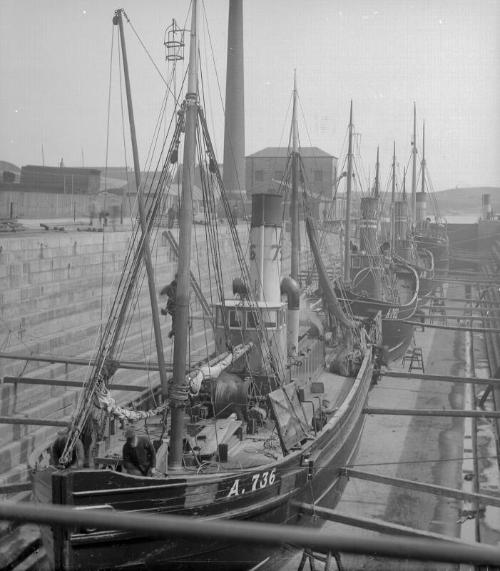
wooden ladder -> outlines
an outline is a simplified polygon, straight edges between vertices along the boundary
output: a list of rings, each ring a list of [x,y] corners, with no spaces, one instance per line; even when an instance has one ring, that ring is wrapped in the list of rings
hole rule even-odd
[[[416,370],[421,370],[425,374],[424,362],[423,357],[422,348],[418,347],[414,347],[412,353],[409,367],[409,371]]]
[[[316,571],[316,562],[324,563],[324,571],[332,571],[332,558],[335,560],[338,571],[343,571],[340,555],[339,553],[328,552],[327,554],[315,552],[309,548],[305,548],[297,571],[303,571],[306,563],[309,562],[310,571]]]

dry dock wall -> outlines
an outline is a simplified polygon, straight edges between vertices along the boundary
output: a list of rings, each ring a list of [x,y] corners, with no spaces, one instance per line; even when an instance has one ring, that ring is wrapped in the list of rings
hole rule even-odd
[[[131,211],[127,200],[122,201],[121,197],[108,191],[95,195],[71,193],[52,193],[33,191],[25,191],[19,190],[19,184],[0,184],[0,218],[7,219],[11,218],[52,219],[64,218],[69,219],[74,217],[79,219],[90,218],[92,208],[97,213],[101,210],[110,210],[114,206],[122,207],[124,217]]]
[[[124,231],[86,232],[62,232],[51,231],[0,235],[0,352],[23,354],[39,354],[89,358],[93,354],[100,325],[106,321],[108,300],[120,276],[130,234]],[[1,383],[0,388],[0,415],[48,419],[69,419],[77,396],[77,390],[51,386]],[[57,428],[26,425],[0,424],[0,484],[25,481],[27,456],[39,445],[55,434]],[[128,324],[128,334],[123,359],[142,361],[149,357],[155,359],[147,287],[143,287],[134,320]],[[53,363],[0,359],[0,378],[16,376],[84,381],[87,367]],[[171,280],[176,271],[177,261],[161,229],[151,251],[155,267],[157,292]],[[215,289],[212,270],[207,264],[204,226],[197,226],[193,242],[193,266],[201,264],[200,272],[193,270],[209,302]],[[201,309],[192,293],[192,324],[191,353],[194,359],[205,357],[207,338],[204,331]],[[232,278],[240,275],[232,250],[228,228],[226,234],[220,238],[219,246],[224,265],[225,290],[230,293]],[[156,374],[119,370],[115,382],[147,386],[157,382]],[[172,344],[167,335],[170,328],[170,318],[160,317],[167,362],[172,360]],[[239,232],[245,252],[247,247],[246,229],[241,225]],[[125,392],[113,395],[121,402],[127,401],[133,393]]]

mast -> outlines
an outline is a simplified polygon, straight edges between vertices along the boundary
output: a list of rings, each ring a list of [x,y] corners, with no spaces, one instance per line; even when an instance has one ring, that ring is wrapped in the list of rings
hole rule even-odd
[[[344,280],[345,284],[349,284],[351,280],[350,274],[351,272],[351,261],[350,238],[351,197],[352,185],[353,161],[353,110],[353,104],[351,99],[350,111],[349,132],[347,171],[346,205],[345,237],[344,251]]]
[[[170,452],[168,462],[169,469],[174,471],[182,469],[183,440],[184,430],[184,414],[187,397],[185,383],[186,355],[188,343],[189,297],[190,283],[191,239],[193,211],[192,206],[192,187],[194,182],[196,151],[196,131],[198,111],[197,60],[197,0],[192,0],[192,16],[190,36],[190,50],[187,95],[186,93],[186,109],[181,201],[179,219],[179,246],[177,280],[176,313],[176,321],[174,343],[173,385],[170,397],[171,415],[171,429]]]
[[[379,198],[379,190],[380,186],[379,177],[379,166],[380,168],[379,159],[379,147],[377,147],[376,172],[375,170],[375,181],[374,196],[375,198]]]
[[[425,120],[423,123],[423,138],[422,151],[421,172],[421,192],[425,194],[425,170],[426,166],[425,153]]]
[[[297,101],[297,90],[296,71],[294,71],[293,109],[292,120],[292,181],[291,204],[291,270],[290,274],[293,279],[298,281],[299,267],[300,263],[299,256],[299,219],[298,196],[298,165],[299,161],[296,107]]]
[[[416,130],[416,106],[414,102],[413,132],[412,147],[412,171],[411,194],[411,203],[410,212],[411,218],[410,223],[412,229],[416,222],[416,191],[417,181],[416,177],[417,153]]]
[[[394,253],[395,241],[395,202],[396,180],[396,163],[395,144],[394,140],[393,147],[392,175],[391,207],[391,249]]]
[[[141,186],[141,176],[133,107],[132,103],[131,90],[126,47],[123,27],[122,8],[115,13],[119,28],[122,53],[128,112],[131,135],[134,169],[138,198],[139,219],[141,228],[143,242],[142,253],[145,263],[151,307],[154,335],[163,397],[166,397],[168,393],[168,388],[162,338],[155,285],[154,273],[149,245],[149,238],[147,230],[147,225]]]

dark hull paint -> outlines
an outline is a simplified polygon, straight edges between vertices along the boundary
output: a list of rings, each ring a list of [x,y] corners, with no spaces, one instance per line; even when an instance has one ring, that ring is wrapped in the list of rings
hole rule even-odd
[[[254,469],[222,474],[153,480],[149,478],[140,478],[104,470],[71,470],[54,473],[50,471],[38,473],[39,485],[44,478],[52,478],[52,501],[59,504],[85,506],[108,506],[112,509],[187,515],[210,518],[225,518],[284,524],[318,525],[313,518],[300,515],[292,502],[320,502],[333,508],[339,500],[346,481],[341,475],[341,469],[351,460],[357,449],[364,422],[362,411],[369,391],[373,369],[371,355],[367,354],[357,378],[346,400],[315,439],[304,444],[302,449],[274,463]],[[55,569],[106,569],[110,568],[145,569],[163,568],[174,569],[246,569],[259,562],[271,552],[269,547],[251,547],[218,541],[189,540],[184,538],[173,538],[168,541],[117,531],[68,530],[55,528],[54,533]],[[274,469],[276,475],[272,484],[255,492],[243,493],[244,488],[256,473],[270,472]],[[231,495],[236,479],[241,482],[238,495]]]
[[[434,260],[434,268],[437,277],[446,277],[448,273],[450,260],[449,257],[449,241],[447,235],[439,237],[423,235],[418,235],[414,238],[418,248],[424,248],[428,250],[433,254]]]
[[[435,279],[431,278],[420,277],[420,282],[419,297],[425,302],[433,293],[437,286],[437,282]]]
[[[414,331],[414,326],[403,321],[397,321],[389,319],[382,320],[382,343],[387,346],[387,361],[392,362],[403,358],[412,340]]]
[[[382,345],[386,346],[386,357],[387,363],[389,363],[402,358],[411,342],[414,330],[414,326],[403,321],[405,319],[411,319],[415,313],[416,309],[416,303],[409,306],[396,306],[380,301],[368,298],[363,298],[355,296],[351,291],[346,294],[352,300],[350,304],[353,314],[364,317],[369,317],[374,315],[377,311],[382,311]],[[397,319],[384,317],[391,308],[398,310]]]

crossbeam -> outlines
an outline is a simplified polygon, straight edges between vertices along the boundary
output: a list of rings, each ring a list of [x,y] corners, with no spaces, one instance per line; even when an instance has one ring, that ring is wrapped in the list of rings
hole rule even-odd
[[[448,271],[448,275],[454,275],[467,276],[469,275],[475,277],[477,274],[477,272],[470,270],[449,269]]]
[[[81,388],[83,387],[83,382],[79,381],[59,380],[42,378],[16,377],[7,376],[3,378],[3,383],[14,384],[29,384],[38,385],[59,386]],[[142,392],[148,390],[148,387],[135,385],[113,384],[109,387],[115,390]]]
[[[459,410],[419,409],[394,409],[371,407],[367,407],[363,409],[363,413],[374,415],[387,415],[420,416],[432,416],[455,417],[488,418],[500,418],[500,411],[489,411],[467,410]]]
[[[55,363],[86,366],[92,366],[96,363],[94,359],[74,358],[69,358],[52,355],[36,355],[30,354],[8,353],[0,352],[0,358],[16,360]],[[153,371],[157,371],[159,370],[157,362],[147,362],[118,361],[114,361],[117,367],[123,369]],[[173,368],[171,363],[167,363],[166,366],[166,372],[172,372]]]
[[[446,305],[420,305],[419,309],[428,311],[440,309],[453,312],[461,311],[465,314],[470,315],[474,313],[479,313],[486,308],[474,307],[469,306],[471,305],[460,305],[462,306],[454,305]]]
[[[0,416],[0,424],[27,425],[48,426],[61,427],[65,427],[69,426],[69,421],[54,420],[36,419],[29,418],[25,417],[10,417]]]
[[[381,377],[397,378],[403,380],[413,380],[436,381],[452,382],[457,383],[484,384],[496,386],[500,386],[500,379],[492,378],[468,377],[456,377],[449,375],[426,374],[412,373],[404,371],[387,371],[381,373]]]
[[[351,526],[387,534],[400,535],[406,535],[424,539],[440,540],[456,544],[464,544],[460,539],[439,534],[416,529],[411,527],[384,521],[376,518],[368,518],[360,516],[354,516],[336,511],[328,508],[324,508],[316,505],[296,502],[291,502],[304,513],[317,516],[325,520],[331,521]]]
[[[419,482],[405,479],[389,477],[369,472],[356,470],[346,467],[343,471],[347,477],[358,479],[409,489],[416,491],[420,491],[440,496],[449,497],[461,500],[472,501],[477,501],[483,504],[500,507],[500,498],[489,495],[467,492],[447,487]]]
[[[417,327],[422,327],[438,329],[447,330],[460,331],[481,332],[500,333],[500,329],[491,327],[463,327],[434,324],[424,322],[408,320],[403,320],[383,318],[383,320],[387,320],[387,321],[404,323],[416,326]]]
[[[488,322],[493,321],[500,321],[500,317],[485,316],[465,314],[461,315],[452,315],[445,313],[441,313],[439,310],[443,309],[439,306],[435,306],[430,308],[428,313],[425,317],[428,319],[438,319],[442,318],[463,321],[461,320],[470,321],[484,321]]]
[[[438,277],[436,276],[431,279],[436,282],[447,283],[452,283],[469,285],[497,285],[498,281],[493,278],[486,279],[478,277],[477,279],[468,278],[448,277],[450,276],[442,277]]]
[[[426,299],[444,300],[448,302],[473,303],[481,305],[491,304],[487,301],[476,297],[472,298],[451,298],[439,296],[427,296]],[[500,305],[500,303],[493,302],[491,305]]]

